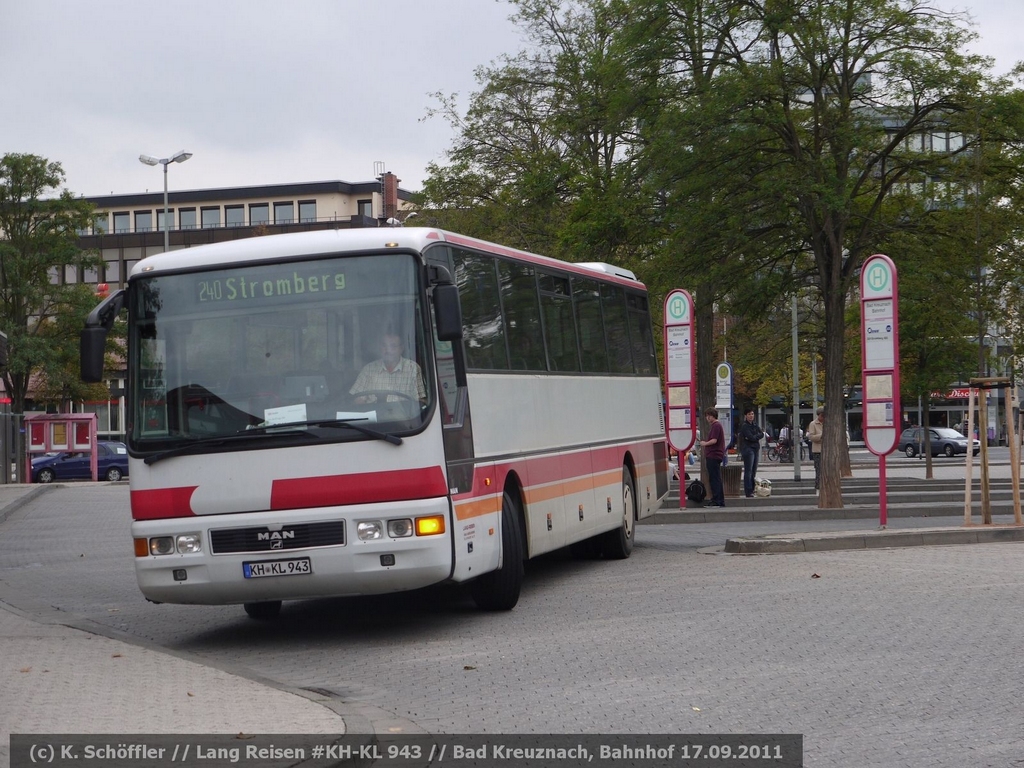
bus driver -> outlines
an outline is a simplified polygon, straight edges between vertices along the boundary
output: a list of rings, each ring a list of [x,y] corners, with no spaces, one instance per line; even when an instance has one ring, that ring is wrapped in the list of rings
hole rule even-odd
[[[387,395],[387,402],[395,402],[402,399],[401,394],[410,400],[422,402],[427,398],[421,370],[418,364],[404,357],[402,340],[398,334],[390,330],[385,330],[380,341],[380,358],[364,366],[349,392],[354,395],[354,402],[360,404],[376,402],[378,393],[382,395],[388,392],[399,393],[395,395]]]

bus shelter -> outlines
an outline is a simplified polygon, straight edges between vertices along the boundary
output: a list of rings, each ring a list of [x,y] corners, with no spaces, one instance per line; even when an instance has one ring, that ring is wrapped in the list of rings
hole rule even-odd
[[[25,415],[26,435],[26,454],[25,477],[29,483],[32,478],[31,462],[34,455],[40,455],[51,452],[88,452],[90,456],[91,479],[95,482],[98,478],[97,417],[95,413],[62,413],[60,414],[29,414]]]

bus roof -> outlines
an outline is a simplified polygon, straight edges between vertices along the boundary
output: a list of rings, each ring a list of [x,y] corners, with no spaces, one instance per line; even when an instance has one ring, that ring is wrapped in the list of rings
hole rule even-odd
[[[168,271],[188,270],[272,259],[287,256],[312,256],[342,251],[376,251],[388,247],[406,248],[421,251],[432,244],[442,242],[526,261],[539,266],[594,277],[597,272],[611,281],[640,289],[645,288],[631,271],[610,264],[597,262],[571,263],[439,229],[422,227],[396,227],[323,230],[243,238],[236,240],[192,247],[150,255],[139,262],[131,269],[130,278]]]

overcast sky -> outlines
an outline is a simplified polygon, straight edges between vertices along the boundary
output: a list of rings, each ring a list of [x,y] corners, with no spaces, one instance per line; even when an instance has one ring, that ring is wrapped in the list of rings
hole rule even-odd
[[[140,153],[163,159],[184,148],[195,155],[187,162],[169,167],[170,189],[191,189],[330,180],[363,181],[373,179],[376,161],[399,176],[403,189],[419,190],[429,161],[442,161],[453,135],[442,118],[424,119],[436,92],[458,93],[463,107],[477,86],[473,70],[520,49],[525,41],[508,19],[512,9],[506,0],[296,0],[290,3],[247,0],[0,0],[0,154],[23,151],[62,163],[68,189],[83,196],[163,190],[162,168],[140,164]],[[976,51],[995,57],[1001,73],[1023,58],[1024,0],[935,0],[939,8],[969,10],[981,36]]]

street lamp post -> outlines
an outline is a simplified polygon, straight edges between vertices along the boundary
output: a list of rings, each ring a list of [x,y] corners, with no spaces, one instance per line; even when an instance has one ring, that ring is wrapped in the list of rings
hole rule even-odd
[[[193,154],[183,150],[176,153],[169,158],[159,159],[143,154],[138,158],[142,163],[152,166],[159,164],[163,165],[164,181],[164,204],[163,208],[164,214],[163,226],[164,234],[164,251],[169,252],[168,183],[167,170],[168,164],[172,162],[181,163],[189,159]]]

